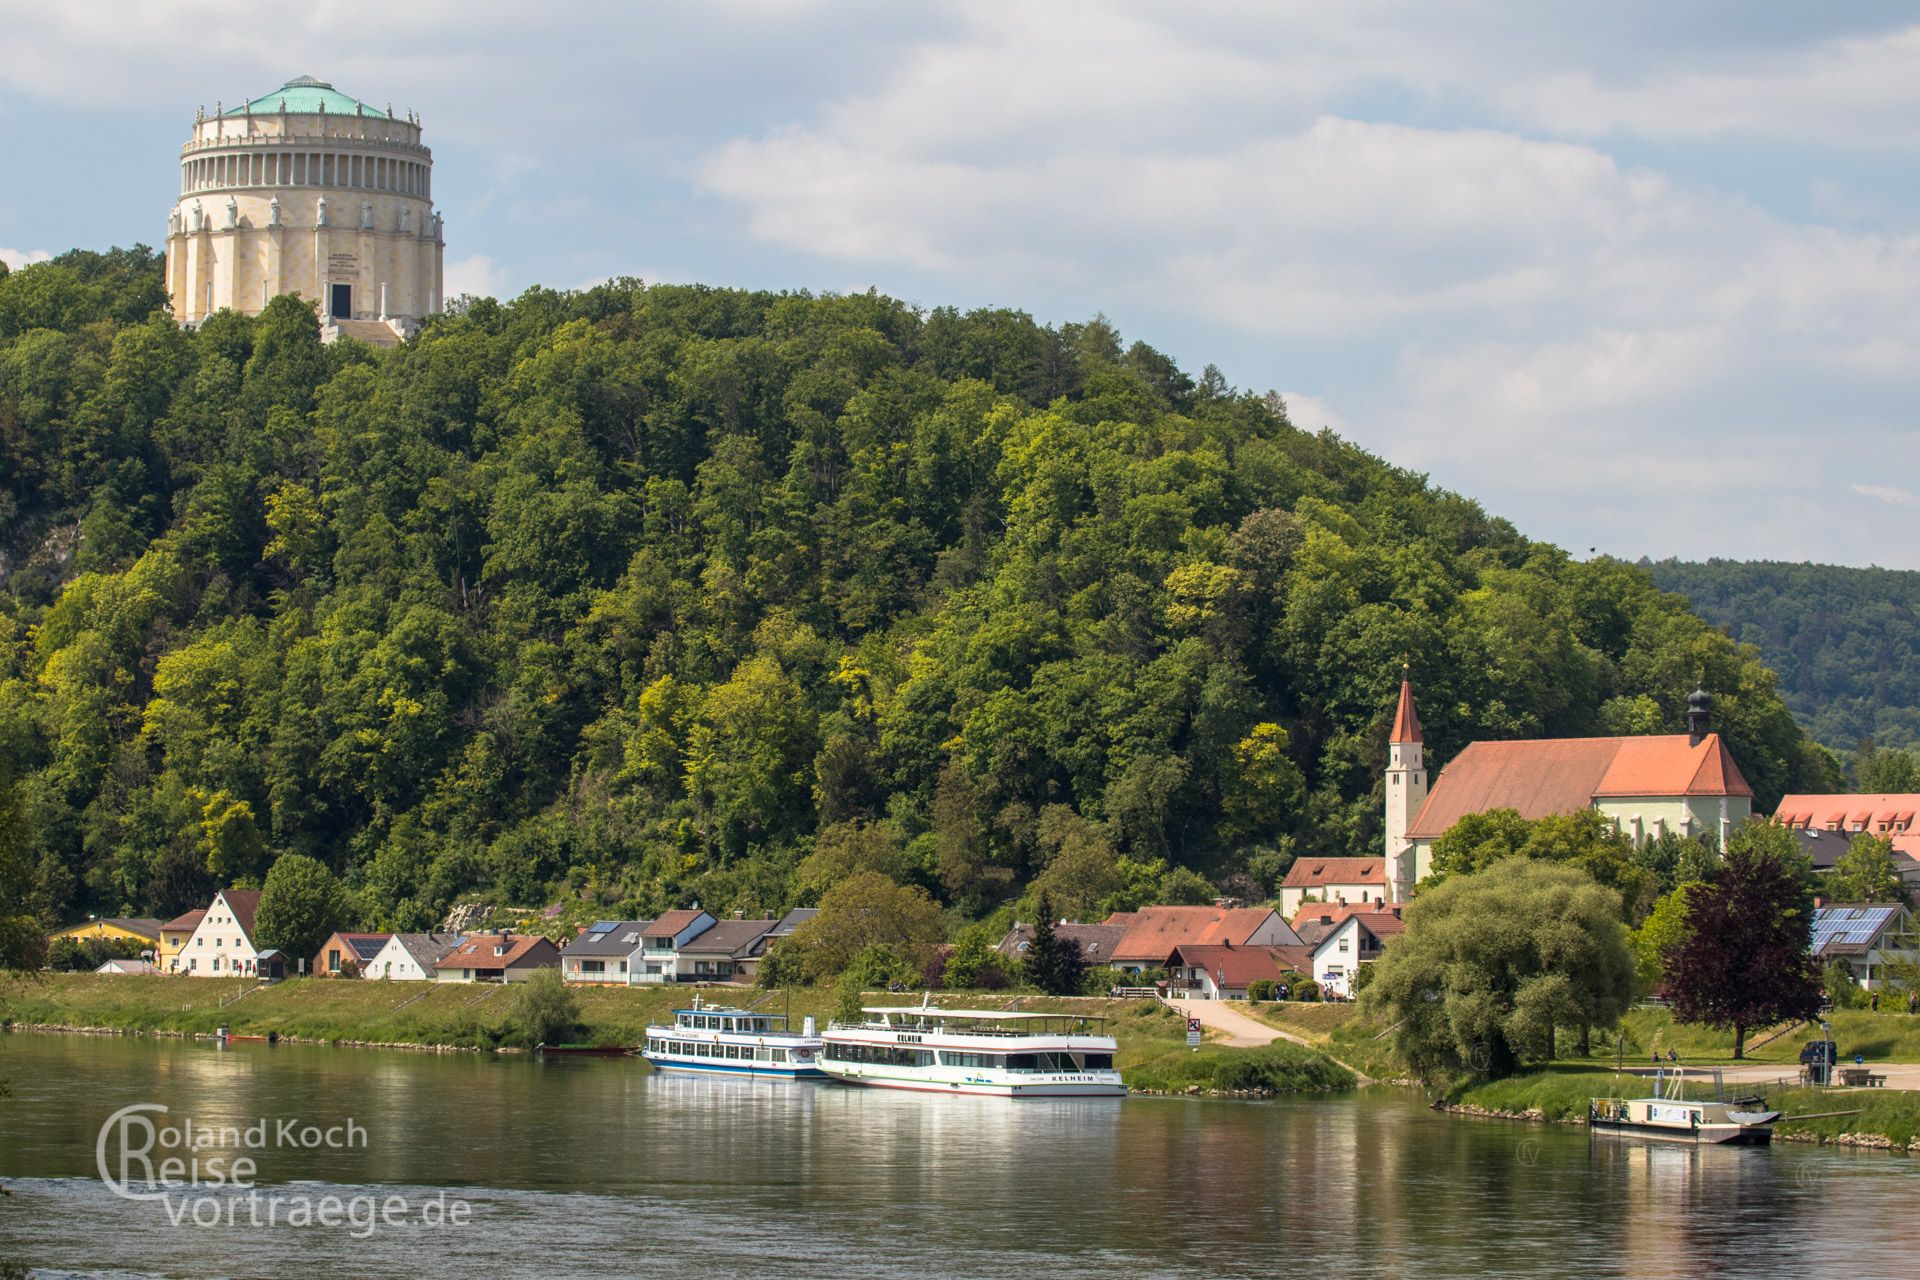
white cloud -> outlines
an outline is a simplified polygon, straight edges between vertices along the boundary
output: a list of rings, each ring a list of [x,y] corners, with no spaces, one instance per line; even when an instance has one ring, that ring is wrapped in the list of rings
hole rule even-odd
[[[1862,484],[1856,483],[1848,486],[1852,492],[1877,501],[1898,506],[1920,506],[1920,495],[1894,486]]]
[[[52,254],[45,250],[20,250],[8,247],[0,246],[0,262],[4,262],[11,271],[29,264],[51,260]]]
[[[474,255],[445,263],[444,271],[444,296],[450,300],[463,295],[500,298],[506,296],[509,274],[506,268],[487,255]]]

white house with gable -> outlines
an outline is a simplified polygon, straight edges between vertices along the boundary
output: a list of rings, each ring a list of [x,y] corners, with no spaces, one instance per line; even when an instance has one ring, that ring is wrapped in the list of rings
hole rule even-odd
[[[254,940],[254,920],[261,894],[259,890],[226,889],[218,893],[177,957],[177,971],[193,976],[212,977],[250,976],[254,974],[259,951]]]

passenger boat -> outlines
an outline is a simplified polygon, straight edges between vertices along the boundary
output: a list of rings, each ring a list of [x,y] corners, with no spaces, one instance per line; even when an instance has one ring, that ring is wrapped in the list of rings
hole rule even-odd
[[[1769,1145],[1774,1123],[1781,1117],[1778,1111],[1760,1109],[1750,1101],[1696,1100],[1687,1099],[1685,1071],[1680,1069],[1657,1071],[1653,1096],[1633,1099],[1590,1099],[1589,1126],[1594,1132],[1660,1140],[1722,1145]]]
[[[940,1009],[921,1006],[864,1008],[860,1020],[830,1023],[824,1036],[820,1064],[829,1077],[849,1084],[898,1089],[1017,1098],[1052,1097],[1124,1097],[1127,1091],[1115,1066],[1116,1040],[1096,1030],[1102,1018],[1070,1014]]]
[[[812,1017],[805,1018],[801,1032],[789,1032],[785,1015],[706,1005],[696,996],[693,1008],[674,1010],[674,1025],[648,1025],[642,1056],[659,1070],[787,1079],[821,1079],[825,1077],[818,1061],[822,1041]]]

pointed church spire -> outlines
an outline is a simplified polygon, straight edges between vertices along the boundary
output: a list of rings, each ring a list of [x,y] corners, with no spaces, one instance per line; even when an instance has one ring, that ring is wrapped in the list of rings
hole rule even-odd
[[[1403,663],[1403,677],[1397,711],[1389,740],[1390,743],[1419,743],[1423,741],[1421,728],[1414,702],[1408,667]]]

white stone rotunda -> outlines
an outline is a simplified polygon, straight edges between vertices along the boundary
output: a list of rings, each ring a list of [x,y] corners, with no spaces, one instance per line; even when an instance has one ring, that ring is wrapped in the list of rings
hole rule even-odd
[[[166,243],[167,277],[174,317],[191,327],[222,308],[257,315],[273,296],[292,292],[314,304],[329,341],[343,333],[385,345],[409,335],[442,306],[444,238],[431,198],[431,152],[423,145],[417,116],[399,117],[341,93],[323,81],[304,76],[235,108],[198,112],[192,138],[183,148],[181,194],[171,213]]]

